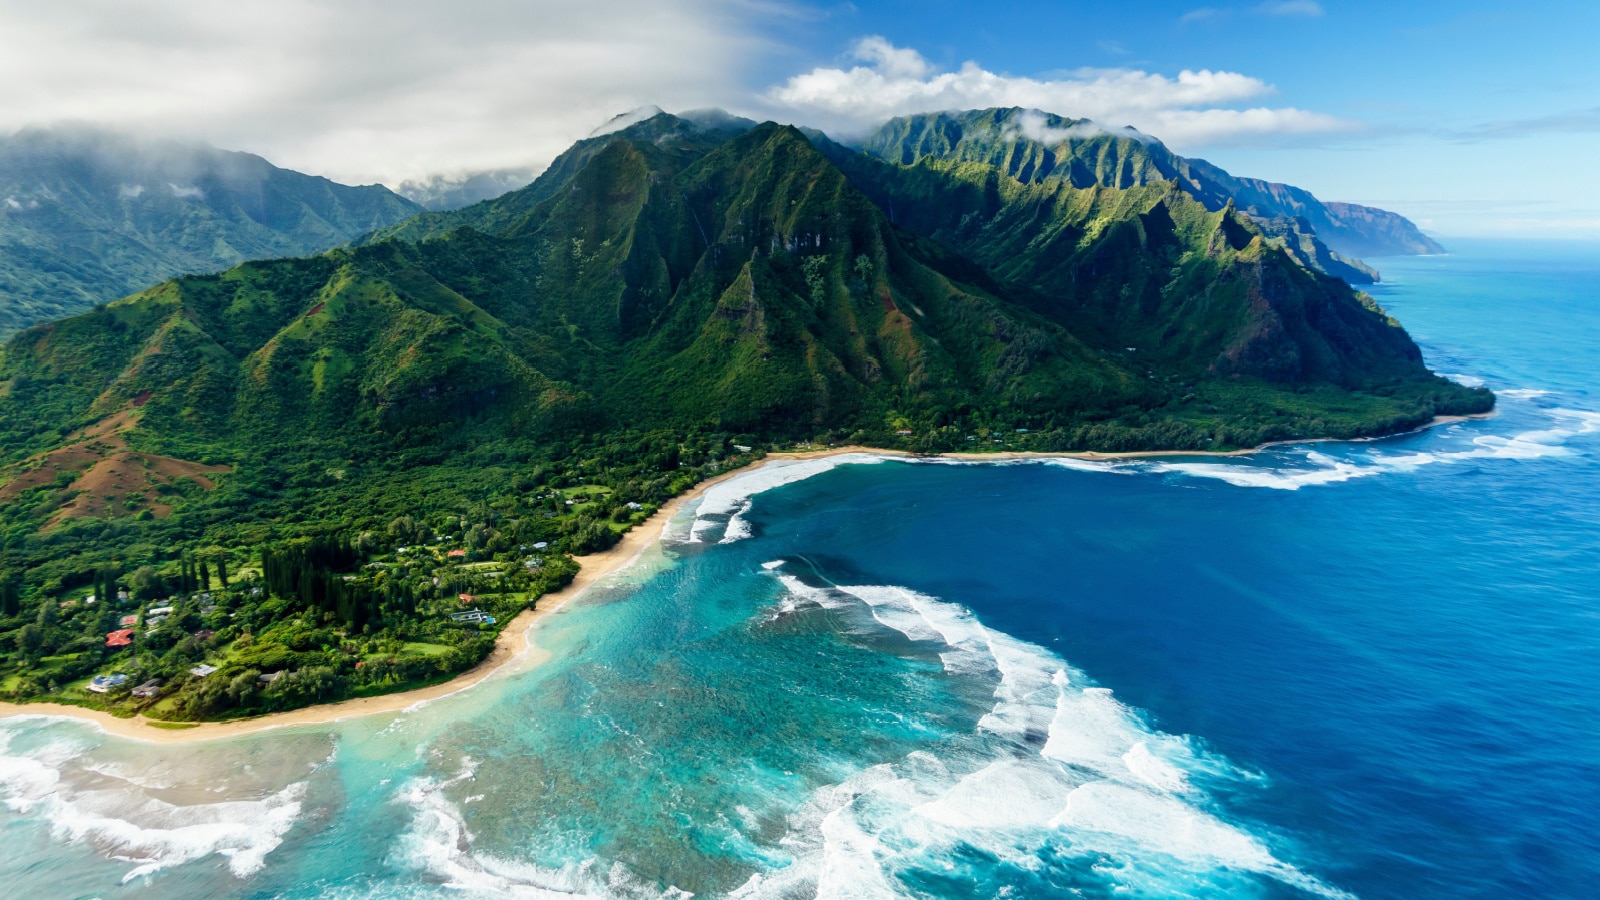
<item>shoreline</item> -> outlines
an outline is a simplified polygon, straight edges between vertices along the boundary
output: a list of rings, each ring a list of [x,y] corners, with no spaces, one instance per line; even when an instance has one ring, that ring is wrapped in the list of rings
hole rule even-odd
[[[1465,415],[1436,416],[1429,421],[1406,431],[1372,437],[1352,438],[1307,438],[1270,441],[1253,447],[1227,451],[1205,450],[1156,450],[1111,452],[1091,451],[956,451],[922,454],[903,450],[878,448],[856,445],[805,451],[771,452],[755,466],[771,459],[813,459],[849,453],[862,453],[885,457],[920,458],[948,458],[968,461],[1066,458],[1093,461],[1102,461],[1182,456],[1234,457],[1251,455],[1278,446],[1332,442],[1359,443],[1397,438],[1421,433],[1433,428],[1465,421],[1489,419],[1497,416],[1499,411],[1496,407],[1488,412]]]
[[[776,460],[806,460],[853,454],[906,458],[949,458],[975,462],[1065,458],[1099,461],[1175,456],[1240,457],[1281,445],[1330,442],[1332,437],[1268,442],[1253,448],[1228,451],[1180,450],[1112,452],[962,451],[935,454],[853,445],[801,451],[772,452],[753,462],[706,479],[664,505],[643,522],[626,532],[618,543],[606,551],[575,558],[581,568],[567,587],[542,597],[534,609],[521,611],[500,633],[490,654],[474,667],[442,683],[406,691],[344,700],[229,722],[171,723],[138,716],[123,719],[99,710],[45,702],[20,704],[0,701],[0,719],[29,716],[65,717],[91,723],[108,735],[147,743],[166,744],[195,743],[288,728],[336,723],[347,719],[399,712],[469,689],[516,663],[527,659],[529,669],[543,663],[550,655],[533,640],[534,629],[601,579],[626,569],[662,538],[669,522],[686,505],[700,498],[707,490],[738,475],[755,471]],[[1437,417],[1410,431],[1357,441],[1399,437],[1458,422],[1493,417],[1497,410],[1479,414]]]

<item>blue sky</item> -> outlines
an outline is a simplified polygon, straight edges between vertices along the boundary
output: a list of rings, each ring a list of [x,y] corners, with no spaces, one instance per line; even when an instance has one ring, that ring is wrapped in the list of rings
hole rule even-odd
[[[278,164],[356,184],[503,168],[538,168],[613,115],[651,103],[672,111],[716,105],[757,117],[817,125],[845,138],[895,114],[958,107],[1018,105],[1141,128],[1183,153],[1207,158],[1235,172],[1301,185],[1322,197],[1395,208],[1436,234],[1600,238],[1600,2],[1295,0],[957,3],[949,0],[585,0],[229,0],[149,0],[135,5],[97,0],[0,0],[0,131],[71,120],[260,153]]]

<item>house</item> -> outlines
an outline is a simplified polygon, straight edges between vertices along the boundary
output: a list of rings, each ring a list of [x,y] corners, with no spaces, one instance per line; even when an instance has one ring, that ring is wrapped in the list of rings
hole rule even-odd
[[[489,624],[494,624],[496,620],[479,609],[475,609],[465,612],[453,614],[451,616],[452,621],[464,623]]]
[[[258,682],[265,684],[271,684],[286,673],[282,672],[273,672],[271,673],[264,673],[258,676]]]
[[[548,542],[540,541],[541,542],[536,542],[532,545],[534,550],[542,550],[548,548]]]
[[[161,689],[159,680],[152,679],[140,685],[132,690],[132,696],[139,698],[152,698],[160,695]]]
[[[207,664],[201,664],[194,667],[189,670],[190,674],[200,678],[204,678],[218,671],[217,667]]]
[[[475,603],[478,598],[473,595],[465,593],[458,594],[458,596],[461,603]]]
[[[137,626],[139,622],[139,615],[128,615],[122,617],[119,621],[120,625],[125,628]]]
[[[123,629],[108,633],[106,637],[105,646],[109,648],[119,648],[132,645],[134,632],[133,629]]]
[[[449,559],[465,559],[466,555],[466,551],[461,549],[455,549],[447,552],[446,556]]]
[[[752,447],[744,445],[735,444],[732,445],[735,450],[741,453],[748,453],[752,451]]]
[[[126,683],[128,677],[124,674],[107,675],[95,676],[87,687],[88,691],[99,693],[106,693],[113,688],[118,687]]]
[[[643,509],[643,505],[634,501],[630,501],[626,503],[626,507],[631,510],[637,511]]]
[[[129,601],[130,596],[127,590],[118,589],[117,594],[117,599],[118,603],[125,603]]]
[[[907,429],[896,430],[896,435],[903,436],[908,436],[914,433],[911,430]]]
[[[193,636],[196,640],[204,642],[209,640],[215,637],[216,633],[214,630],[207,629],[203,629],[193,634]]]
[[[151,617],[170,615],[174,611],[174,607],[170,605],[149,609],[146,614]]]

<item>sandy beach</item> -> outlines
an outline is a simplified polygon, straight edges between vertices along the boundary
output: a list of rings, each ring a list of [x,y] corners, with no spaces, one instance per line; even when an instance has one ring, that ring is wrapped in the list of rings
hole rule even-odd
[[[850,454],[913,458],[918,455],[907,451],[851,445],[804,451],[776,452],[746,466],[721,473],[676,498],[624,535],[619,543],[607,551],[576,558],[582,568],[567,587],[540,599],[535,609],[522,611],[502,630],[490,655],[475,667],[444,683],[408,691],[342,701],[235,721],[178,727],[142,717],[120,718],[104,712],[60,704],[42,703],[19,704],[0,702],[0,718],[34,715],[64,716],[92,722],[111,735],[154,743],[186,743],[224,738],[277,729],[330,723],[351,718],[396,712],[470,688],[515,662],[532,668],[549,657],[533,640],[535,628],[596,582],[627,567],[658,541],[672,517],[714,485],[777,460],[807,460]],[[1169,456],[1243,456],[1280,444],[1313,443],[1310,439],[1276,442],[1261,447],[1232,451],[1151,451],[1118,453],[1005,451],[944,453],[937,456],[978,461],[1065,458],[1107,460]],[[1440,416],[1414,431],[1495,415],[1491,412],[1474,416]]]

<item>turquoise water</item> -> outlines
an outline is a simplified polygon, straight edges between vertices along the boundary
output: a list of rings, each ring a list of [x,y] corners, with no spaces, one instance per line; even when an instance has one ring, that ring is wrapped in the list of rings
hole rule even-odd
[[[1450,257],[1383,260],[1378,299],[1408,325],[1436,369],[1499,391],[1499,415],[1384,441],[1296,445],[1237,459],[1171,458],[1107,465],[1071,462],[964,464],[849,459],[771,467],[717,489],[637,566],[550,619],[537,638],[552,658],[404,714],[180,748],[135,745],[59,719],[0,721],[0,876],[10,895],[47,897],[820,896],[1581,897],[1600,872],[1600,454],[1600,251],[1574,246],[1461,244]]]

